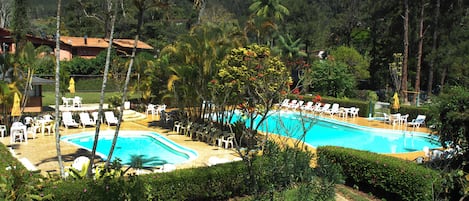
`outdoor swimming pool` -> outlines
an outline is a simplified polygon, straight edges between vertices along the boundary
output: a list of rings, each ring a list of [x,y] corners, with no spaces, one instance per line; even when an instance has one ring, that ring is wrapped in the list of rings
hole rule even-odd
[[[401,153],[417,151],[422,151],[424,147],[435,148],[441,147],[437,139],[430,136],[426,133],[413,132],[411,126],[406,131],[404,125],[400,128],[404,130],[395,130],[371,128],[348,123],[333,119],[325,118],[303,113],[288,111],[276,111],[271,113],[269,117],[263,123],[259,128],[260,131],[278,134],[283,136],[290,137],[297,139],[301,139],[303,133],[306,131],[304,142],[309,145],[314,147],[330,145],[369,151],[377,153]],[[240,117],[240,113],[236,112],[232,120],[233,123]],[[257,125],[259,120],[257,118],[254,124]]]
[[[130,164],[132,154],[133,155],[141,155],[146,159],[151,159],[151,161],[143,165],[146,167],[156,166],[169,163],[170,164],[179,164],[188,162],[198,157],[197,152],[188,148],[181,146],[157,133],[149,131],[120,131],[114,151],[112,159],[113,161],[117,158],[121,159],[123,164]],[[74,145],[92,151],[94,136],[94,131],[92,132],[85,132],[78,134],[61,137],[61,140]],[[98,142],[97,154],[105,160],[112,144],[112,140],[114,135],[114,131],[101,131]]]

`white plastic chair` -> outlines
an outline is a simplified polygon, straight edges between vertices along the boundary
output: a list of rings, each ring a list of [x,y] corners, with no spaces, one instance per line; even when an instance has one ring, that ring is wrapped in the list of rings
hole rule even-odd
[[[156,106],[157,105],[151,104],[150,103],[147,107],[146,113],[147,117],[150,112],[152,116],[152,118],[155,114],[155,112],[157,116],[158,114]]]
[[[75,96],[73,99],[73,107],[81,107],[82,105],[82,98],[78,96]]]

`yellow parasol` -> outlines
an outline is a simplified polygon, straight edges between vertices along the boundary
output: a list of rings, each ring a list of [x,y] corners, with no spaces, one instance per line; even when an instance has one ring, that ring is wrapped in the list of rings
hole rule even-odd
[[[393,97],[393,101],[392,108],[396,110],[398,110],[400,108],[400,104],[398,94],[399,93],[395,92]]]
[[[18,94],[18,93],[15,92],[14,97],[13,106],[11,112],[11,116],[20,116],[21,112],[20,105],[20,98]]]
[[[68,89],[72,95],[75,94],[75,82],[73,78],[74,77],[72,77],[69,82],[69,86]]]

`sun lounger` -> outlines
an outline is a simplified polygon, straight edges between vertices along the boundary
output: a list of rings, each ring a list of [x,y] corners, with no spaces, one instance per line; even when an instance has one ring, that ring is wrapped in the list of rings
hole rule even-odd
[[[96,122],[92,120],[89,114],[90,113],[85,112],[81,112],[79,115],[80,119],[80,123],[81,123],[83,128],[85,128],[87,126],[96,126]]]
[[[279,103],[280,107],[281,108],[290,106],[289,105],[290,99],[284,99],[280,105]]]
[[[324,105],[324,106],[318,108],[314,111],[316,112],[320,114],[321,114],[330,109],[331,105],[332,104],[327,103],[325,104]]]
[[[106,111],[105,113],[105,117],[106,123],[108,126],[115,125],[117,125],[118,121],[119,120],[115,117],[113,112],[111,111]]]
[[[62,121],[64,125],[66,128],[71,127],[77,127],[78,129],[79,125],[74,119],[73,120],[72,114],[71,112],[63,112],[62,115]]]
[[[414,128],[418,128],[419,127],[423,124],[425,123],[426,116],[424,115],[418,115],[416,119],[414,119],[410,122],[407,124],[413,126]]]
[[[332,108],[327,110],[323,110],[323,112],[331,115],[332,116],[338,113],[339,113],[339,104],[335,103],[332,105]]]

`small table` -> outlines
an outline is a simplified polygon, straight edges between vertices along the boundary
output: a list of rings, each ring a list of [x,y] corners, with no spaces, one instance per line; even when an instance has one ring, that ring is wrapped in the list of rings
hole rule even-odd
[[[27,135],[27,126],[25,125],[15,125],[10,128],[10,131],[11,143],[13,143],[17,140],[15,138],[16,136],[14,134],[15,131],[23,133],[22,134],[21,138],[22,137],[24,137],[26,143],[28,138]]]

